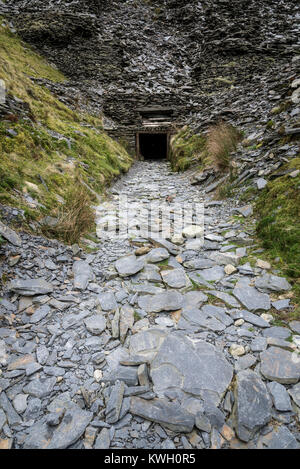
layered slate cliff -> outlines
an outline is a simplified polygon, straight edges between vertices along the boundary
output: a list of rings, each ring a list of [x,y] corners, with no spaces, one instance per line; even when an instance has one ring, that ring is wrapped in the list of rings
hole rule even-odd
[[[174,0],[167,0],[163,2],[142,0],[116,1],[59,1],[45,2],[9,0],[5,8],[9,12],[17,30],[22,37],[34,45],[46,56],[57,65],[82,92],[93,106],[102,110],[108,119],[106,124],[114,136],[127,138],[131,151],[135,150],[134,134],[142,125],[142,117],[138,109],[151,106],[168,107],[173,109],[173,126],[179,127],[187,123],[195,128],[200,128],[220,118],[225,118],[237,123],[250,122],[266,114],[273,104],[268,98],[270,80],[279,83],[287,73],[284,67],[299,50],[299,6],[297,0],[260,2],[256,0],[247,1],[211,0],[182,2]]]

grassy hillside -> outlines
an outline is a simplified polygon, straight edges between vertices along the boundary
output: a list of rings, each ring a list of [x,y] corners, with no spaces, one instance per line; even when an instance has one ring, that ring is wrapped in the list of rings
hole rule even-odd
[[[61,206],[73,199],[78,190],[85,192],[92,202],[93,197],[92,191],[101,192],[105,186],[114,177],[128,169],[131,163],[131,159],[124,148],[107,136],[103,130],[101,116],[92,116],[88,114],[71,110],[62,103],[45,87],[34,82],[30,77],[43,78],[56,82],[62,82],[65,78],[60,72],[51,66],[15,35],[11,33],[0,17],[0,79],[4,80],[8,96],[19,103],[26,111],[20,115],[9,112],[0,121],[0,203],[23,208],[28,217],[38,219],[46,214],[56,216],[61,212]]]

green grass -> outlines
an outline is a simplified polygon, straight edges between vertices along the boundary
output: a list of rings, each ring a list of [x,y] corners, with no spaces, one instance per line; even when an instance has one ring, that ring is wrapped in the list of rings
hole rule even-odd
[[[277,262],[276,267],[281,271],[283,275],[287,276],[293,284],[296,304],[299,310],[300,300],[300,190],[300,174],[295,178],[286,175],[269,182],[267,187],[262,191],[257,200],[256,209],[259,220],[257,226],[257,233],[268,256],[271,261],[277,258]],[[292,160],[284,169],[300,169],[300,159],[299,157]]]
[[[206,139],[202,135],[198,134],[193,134],[189,127],[185,126],[176,134],[171,138],[170,153],[170,158],[171,164],[173,171],[184,171],[194,164],[201,163],[204,158],[205,154],[205,145]]]
[[[65,80],[64,76],[7,29],[0,24],[0,77],[6,84],[7,94],[22,100],[26,107],[29,118],[10,114],[0,121],[0,203],[10,205],[24,209],[27,217],[38,219],[46,214],[57,216],[60,210],[58,198],[65,200],[74,188],[88,186],[91,202],[95,200],[95,194],[100,192],[119,174],[128,170],[132,159],[121,145],[110,138],[103,130],[102,117],[72,110],[59,101],[47,88],[32,81],[30,77],[44,78],[58,83]],[[23,195],[28,194],[40,204],[36,209],[29,206]],[[13,137],[8,136],[8,128],[13,130],[18,134]],[[55,138],[51,132],[57,132],[62,138]]]

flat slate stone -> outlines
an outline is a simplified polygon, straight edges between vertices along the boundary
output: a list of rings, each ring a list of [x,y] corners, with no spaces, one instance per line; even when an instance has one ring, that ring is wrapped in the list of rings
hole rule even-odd
[[[161,271],[161,275],[164,282],[167,285],[171,288],[180,289],[178,288],[183,288],[187,286],[188,279],[183,269],[179,268],[175,269],[170,269]]]
[[[201,306],[202,304],[208,300],[208,297],[203,293],[199,291],[191,291],[184,294],[183,303],[183,308],[196,307],[196,308]]]
[[[234,308],[236,308],[240,307],[240,305],[238,301],[231,295],[227,293],[220,291],[215,290],[211,290],[210,289],[209,294],[214,296],[225,302],[225,303]]]
[[[106,292],[98,295],[98,299],[102,310],[105,311],[115,311],[118,306],[116,301],[115,296],[113,292]]]
[[[155,245],[166,249],[171,254],[175,255],[175,256],[180,252],[180,248],[174,244],[162,238],[150,237],[149,240]]]
[[[170,257],[170,255],[167,249],[163,248],[155,248],[157,249],[152,249],[146,256],[146,261],[152,263],[162,262]]]
[[[281,412],[285,412],[292,411],[291,401],[288,393],[284,386],[277,382],[272,382],[267,384],[267,386],[272,396],[273,401],[276,409]]]
[[[35,324],[47,317],[51,310],[51,308],[46,304],[44,305],[43,305],[35,311],[35,312],[30,318],[28,322]]]
[[[300,408],[300,383],[298,383],[288,390],[288,392],[291,396],[296,405]]]
[[[100,335],[106,328],[106,321],[105,317],[101,314],[96,314],[92,316],[85,319],[84,322],[86,327],[89,332],[95,335]]]
[[[300,334],[300,321],[292,321],[289,323],[289,327],[295,332],[299,334]]]
[[[183,297],[181,293],[174,291],[167,291],[163,293],[151,296],[147,295],[148,296],[139,296],[138,303],[139,307],[148,313],[158,313],[164,311],[174,311],[178,310],[182,307],[183,303]]]
[[[187,268],[187,269],[191,269],[198,270],[210,268],[216,265],[215,261],[214,261],[210,259],[202,258],[198,258],[200,259],[192,259],[188,261],[184,262],[183,266]]]
[[[242,311],[236,311],[233,316],[234,320],[243,319],[247,322],[261,328],[269,328],[270,324],[262,318],[260,316],[256,315],[255,314],[245,310],[240,310]]]
[[[0,395],[0,409],[1,409],[5,412],[8,424],[13,427],[14,426],[20,424],[22,421],[21,417],[18,414],[13,407],[5,392],[3,391]]]
[[[280,339],[284,340],[290,337],[291,333],[291,332],[288,328],[277,326],[273,326],[263,332],[263,336],[269,338],[273,338]]]
[[[178,389],[196,396],[201,396],[203,390],[209,390],[221,395],[225,392],[231,381],[233,373],[233,368],[223,355],[212,345],[203,341],[194,343],[186,338],[175,334],[169,334],[160,347],[150,366],[150,375],[154,385],[154,390],[159,396],[163,396],[168,389]]]
[[[29,394],[32,396],[39,398],[43,398],[47,396],[51,393],[53,389],[56,384],[56,379],[57,378],[53,377],[51,378],[41,379],[37,378],[29,382],[23,389],[24,393]]]
[[[236,285],[233,291],[233,295],[237,298],[246,309],[250,311],[269,310],[271,306],[269,295],[259,292],[256,288],[249,286],[248,282],[240,281]]]
[[[17,233],[7,226],[5,225],[0,221],[0,235],[5,239],[15,246],[20,247],[21,247],[22,243],[22,241],[20,237]]]
[[[111,440],[110,437],[110,433],[109,429],[105,428],[103,428],[99,434],[96,440],[94,447],[94,449],[101,450],[105,449],[109,449]]]
[[[130,340],[129,350],[131,358],[132,357],[138,356],[139,358],[138,364],[145,362],[149,362],[153,359],[167,335],[167,331],[154,328],[150,329],[146,330],[132,336]]]
[[[278,382],[282,384],[294,384],[298,382],[300,377],[300,361],[294,359],[294,355],[290,352],[277,347],[271,347],[265,351],[260,354],[261,364],[261,372],[264,377],[272,381]]]
[[[31,279],[25,280],[17,279],[13,280],[9,283],[7,287],[8,291],[12,291],[23,296],[27,296],[42,295],[54,292],[53,291],[53,286],[43,278],[37,279]]]
[[[197,271],[198,277],[203,279],[207,282],[214,281],[220,281],[225,275],[225,273],[223,267],[219,266],[215,266],[208,269],[203,269],[198,272]]]
[[[131,276],[139,272],[144,268],[145,262],[143,259],[139,259],[134,255],[129,255],[131,256],[124,257],[116,261],[115,265],[116,269],[121,277],[124,277]]]
[[[255,285],[258,290],[262,292],[274,292],[289,291],[292,287],[284,277],[280,277],[270,274],[265,274],[261,277],[258,277],[255,282]]]
[[[271,414],[272,402],[267,389],[264,383],[256,373],[250,370],[243,371],[240,371],[237,375],[237,381],[235,391],[235,402],[234,417],[236,433],[241,440],[246,442],[250,441],[257,431],[268,423],[271,419]]]
[[[80,290],[85,290],[90,280],[92,280],[93,276],[93,271],[91,267],[87,262],[83,261],[77,261],[73,264],[74,282],[74,288]]]
[[[286,426],[281,426],[262,438],[263,444],[269,449],[299,449],[300,445],[294,436]]]
[[[86,428],[93,418],[93,413],[82,410],[80,407],[74,404],[69,406],[66,410],[63,418],[60,424],[56,427],[49,427],[46,422],[40,421],[31,428],[29,433],[25,440],[24,445],[24,449],[66,449],[77,441],[83,434]]]
[[[148,420],[158,423],[167,428],[175,432],[190,433],[194,426],[195,417],[182,409],[179,403],[170,402],[165,399],[154,399],[149,401],[138,397],[132,397],[131,402],[130,411],[133,415],[137,415]]]

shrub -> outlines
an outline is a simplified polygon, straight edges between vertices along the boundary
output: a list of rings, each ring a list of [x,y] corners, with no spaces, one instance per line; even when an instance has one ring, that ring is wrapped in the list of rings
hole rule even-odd
[[[73,244],[79,241],[80,237],[89,232],[92,228],[94,224],[94,212],[90,205],[91,203],[91,199],[86,189],[80,186],[70,190],[67,194],[66,198],[66,202],[60,209],[58,217],[58,223],[53,227],[43,228],[44,234],[56,237],[69,244]]]
[[[221,122],[209,128],[206,146],[208,157],[213,166],[218,170],[223,170],[229,168],[230,164],[230,153],[236,149],[238,143],[241,139],[242,135],[237,129],[230,125],[222,122]]]

